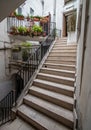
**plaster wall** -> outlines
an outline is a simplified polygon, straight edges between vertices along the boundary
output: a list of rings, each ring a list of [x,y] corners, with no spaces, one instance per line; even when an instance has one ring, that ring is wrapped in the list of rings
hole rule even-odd
[[[30,6],[34,11],[34,16],[38,16],[36,15],[41,16],[42,16],[42,7],[41,0],[28,0],[25,2],[26,3],[21,5],[22,9],[22,14],[25,16],[30,15]]]
[[[62,18],[63,10],[64,0],[56,0],[56,9],[55,7],[56,11],[56,28],[60,30],[62,29]],[[53,21],[54,7],[54,0],[44,0],[45,3],[44,8],[44,16],[48,15],[50,11],[51,17],[51,22],[55,22]]]
[[[11,76],[9,72],[8,65],[9,61],[9,57],[11,57],[11,53],[10,49],[6,50],[8,49],[4,50],[4,48],[9,48],[11,47],[11,43],[9,42],[11,42],[7,32],[7,18],[5,19],[1,22],[0,23],[0,100],[6,96],[13,88],[11,77]],[[21,6],[23,10],[23,14],[26,16],[30,13],[30,8],[31,6],[34,11],[34,15],[40,15],[41,17],[42,13],[42,8],[41,1],[39,0],[28,0],[23,4]],[[23,1],[25,0],[20,0]],[[0,16],[1,18],[1,14]]]
[[[89,10],[87,15],[89,16],[89,19],[87,19],[86,15],[85,15],[87,10],[86,9],[86,2],[88,1],[84,0],[82,1],[83,7],[82,14],[81,31],[78,43],[78,55],[77,62],[78,60],[77,65],[77,80],[76,84],[77,92],[76,90],[77,102],[77,107],[79,118],[79,129],[84,130],[91,130],[91,42],[90,44],[91,38],[91,34],[90,36],[91,32],[91,1],[89,0],[89,6],[87,7]],[[82,59],[84,53],[84,60],[82,63]],[[81,80],[81,74],[82,76],[82,83]],[[86,19],[88,21],[85,21],[85,17]],[[83,73],[82,74],[82,69],[83,69]],[[85,28],[87,25],[87,29]],[[85,44],[85,49],[84,47]],[[83,65],[83,68],[82,67]]]

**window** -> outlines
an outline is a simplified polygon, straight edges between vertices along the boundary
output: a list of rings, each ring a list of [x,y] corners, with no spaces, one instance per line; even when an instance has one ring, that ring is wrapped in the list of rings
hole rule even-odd
[[[18,14],[22,14],[22,8],[20,6],[18,9]]]
[[[34,16],[32,15],[34,15],[34,11],[31,7],[30,10],[30,15]]]

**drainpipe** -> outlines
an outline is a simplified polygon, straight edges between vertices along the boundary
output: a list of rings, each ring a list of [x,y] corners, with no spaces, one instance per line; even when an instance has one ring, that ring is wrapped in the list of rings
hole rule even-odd
[[[86,4],[85,15],[85,26],[84,24],[85,28],[84,26],[84,32],[83,45],[83,51],[82,62],[81,75],[80,88],[80,94],[81,92],[82,81],[83,75],[84,64],[85,54],[86,46],[87,32],[88,26],[89,14],[88,16],[89,10],[89,0],[86,0]]]
[[[53,13],[53,25],[54,35],[54,39],[56,35],[56,0],[54,0],[54,4]]]
[[[44,0],[41,0],[42,6],[42,17],[44,14]]]

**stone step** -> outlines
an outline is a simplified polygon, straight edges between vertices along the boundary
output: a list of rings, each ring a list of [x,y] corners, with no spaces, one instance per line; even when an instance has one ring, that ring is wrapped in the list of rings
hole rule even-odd
[[[77,49],[77,44],[71,45],[67,45],[61,44],[63,45],[59,44],[56,44],[55,42],[54,47],[70,47],[68,48],[72,47],[76,47]]]
[[[67,38],[60,38],[62,39],[57,39],[56,42],[65,41],[67,41]]]
[[[51,52],[50,51],[49,56],[53,56],[58,57],[56,56],[61,57],[61,56],[64,57],[69,57],[67,58],[72,57],[76,57],[76,53],[74,52],[69,53],[71,52],[64,52],[66,53],[62,52],[59,53]]]
[[[40,73],[44,73],[49,74],[60,76],[68,77],[75,78],[75,71],[62,70],[50,68],[47,68],[43,67],[40,69]]]
[[[1,126],[0,125],[0,130],[36,130],[36,128],[26,122],[20,118],[16,117],[17,118],[13,121],[11,121]]]
[[[61,76],[52,75],[50,74],[38,73],[37,78],[40,79],[48,81],[52,81],[53,82],[62,84],[70,86],[74,86],[75,79],[74,78],[70,78]]]
[[[59,42],[61,43],[57,42],[56,41],[55,45],[67,45],[67,42]]]
[[[54,46],[52,50],[70,50],[68,51],[72,50],[76,50],[76,47],[56,47]]]
[[[66,95],[72,97],[73,97],[74,89],[74,87],[72,87],[65,85],[59,84],[52,82],[51,82],[44,80],[39,79],[35,79],[33,83],[33,86],[37,86],[37,87],[41,88],[55,92]]]
[[[64,42],[57,42],[53,45],[67,45],[67,41],[62,41]]]
[[[64,53],[72,54],[76,54],[77,52],[77,50],[53,50],[49,53],[53,53],[58,52],[59,54],[61,53],[64,54],[62,53],[66,54]]]
[[[54,53],[58,52],[56,53],[62,53],[60,52],[65,53],[76,53],[78,51],[76,50],[64,50],[58,49],[60,50],[53,50],[50,52],[56,52]]]
[[[62,43],[66,42],[67,44],[67,39],[59,39],[61,40],[56,40],[56,43],[64,44]]]
[[[61,64],[74,65],[76,64],[76,61],[72,61],[60,60],[62,61],[58,60],[48,60],[48,59],[44,62],[47,63],[60,64]]]
[[[76,57],[70,56],[51,56],[49,55],[47,59],[48,60],[57,60],[60,61],[58,60],[62,61],[60,60],[69,61],[76,61]]]
[[[61,123],[71,128],[73,128],[74,124],[73,126],[73,112],[70,111],[59,106],[45,100],[39,98],[35,96],[28,94],[29,95],[25,96],[24,100],[24,104],[29,105],[27,106],[31,107],[40,112],[43,113],[48,116],[55,120],[56,120]]]
[[[56,64],[52,63],[47,63],[47,62],[43,64],[43,67],[56,69],[60,69],[64,70],[75,71],[76,68],[75,65],[71,65],[63,64],[58,64],[54,63]]]
[[[47,90],[46,90],[42,88],[40,88],[36,86],[32,86],[29,90],[29,94],[31,94],[38,97],[42,99],[44,99],[55,104],[65,108],[69,110],[73,111],[73,106],[74,102],[73,98],[65,95],[54,92]]]
[[[21,107],[19,107],[17,112],[19,116],[23,118],[25,120],[30,124],[32,124],[35,128],[36,126],[36,130],[70,130],[72,129],[65,127],[67,126],[64,126],[50,118],[42,113],[37,111],[37,110],[34,109],[29,107],[26,105],[21,105]]]

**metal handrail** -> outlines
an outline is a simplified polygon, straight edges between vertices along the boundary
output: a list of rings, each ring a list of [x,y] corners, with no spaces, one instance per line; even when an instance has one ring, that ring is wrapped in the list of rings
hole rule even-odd
[[[46,38],[44,42],[42,42],[36,51],[31,54],[31,55],[26,62],[27,63],[24,63],[18,71],[16,75],[16,84],[18,87],[17,82],[20,76],[22,86],[19,88],[22,88],[22,90],[19,90],[20,92],[21,93],[23,89],[26,85],[35,71],[38,67],[41,61],[45,54],[48,50],[51,44],[55,38],[53,34],[49,34],[47,38]],[[16,90],[16,98],[18,98],[19,94],[17,94],[18,92],[18,90]]]
[[[11,117],[12,113],[11,110],[14,105],[15,107],[15,90],[14,92],[13,90],[9,92],[6,97],[1,100],[0,103],[0,125],[1,125],[9,121],[10,121],[12,116]]]

